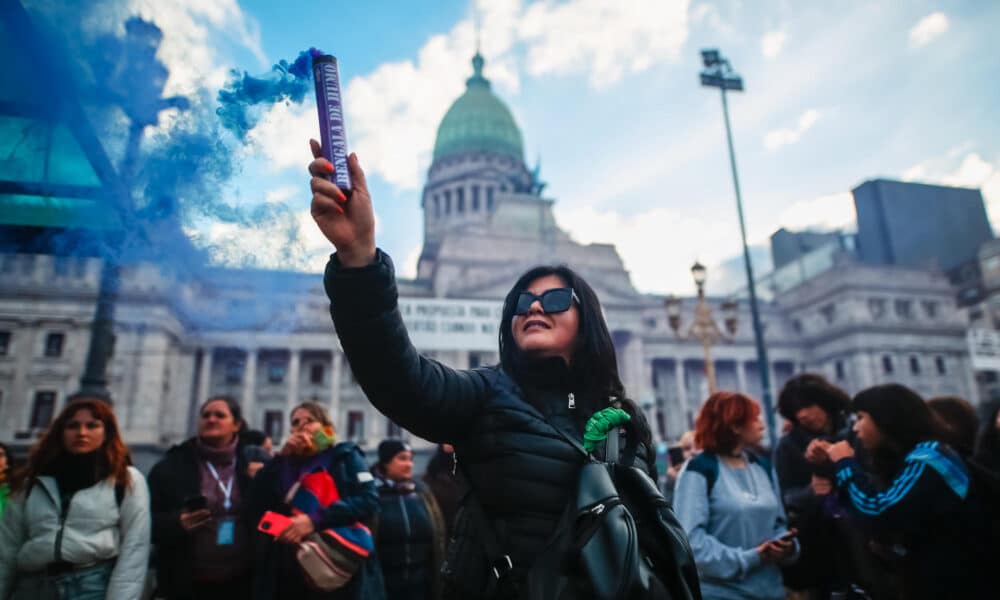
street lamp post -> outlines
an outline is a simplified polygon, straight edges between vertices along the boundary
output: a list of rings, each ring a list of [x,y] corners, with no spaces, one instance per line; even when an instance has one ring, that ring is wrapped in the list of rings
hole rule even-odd
[[[670,296],[665,302],[669,325],[677,337],[688,339],[696,339],[701,342],[703,349],[705,374],[710,394],[714,394],[717,389],[714,364],[711,352],[711,346],[718,341],[728,340],[735,335],[737,327],[737,303],[733,300],[724,301],[721,307],[724,321],[725,333],[717,324],[711,308],[705,299],[704,286],[707,276],[707,269],[697,261],[690,269],[697,288],[697,302],[693,321],[686,335],[681,335],[681,300]]]
[[[708,87],[716,87],[720,89],[731,169],[734,185],[748,287],[751,315],[757,355],[757,361],[762,387],[762,397],[771,447],[774,447],[776,440],[776,429],[769,372],[769,364],[759,312],[751,259],[747,243],[746,232],[740,189],[728,112],[727,90],[743,91],[743,80],[732,68],[728,60],[722,56],[717,49],[702,50],[702,58],[705,69],[700,73],[701,85]]]

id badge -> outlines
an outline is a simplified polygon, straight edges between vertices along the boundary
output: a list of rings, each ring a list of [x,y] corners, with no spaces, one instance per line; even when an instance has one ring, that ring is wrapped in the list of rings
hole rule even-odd
[[[235,531],[235,520],[231,518],[227,518],[219,520],[217,531],[217,539],[216,543],[220,546],[231,545],[234,543]]]

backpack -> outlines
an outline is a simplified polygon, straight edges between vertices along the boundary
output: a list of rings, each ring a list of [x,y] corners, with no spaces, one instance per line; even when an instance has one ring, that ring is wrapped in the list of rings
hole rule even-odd
[[[571,498],[546,548],[531,566],[524,581],[524,589],[513,589],[504,582],[513,565],[497,541],[497,536],[474,492],[470,491],[464,500],[462,509],[477,532],[481,548],[463,548],[461,552],[481,551],[486,570],[472,579],[477,584],[463,590],[464,596],[482,598],[515,597],[533,600],[609,600],[622,598],[632,600],[702,600],[695,561],[684,531],[658,487],[644,470],[614,462],[599,462],[582,448],[581,443],[557,428],[571,444],[588,457],[579,474],[576,492]],[[619,435],[607,435],[605,457],[618,457]],[[449,551],[449,560],[460,552],[453,547]],[[460,518],[454,527],[469,526]],[[441,571],[447,576],[449,567],[447,560]]]
[[[705,477],[706,481],[706,497],[711,496],[712,491],[719,474],[719,460],[716,454],[703,452],[691,458],[685,468],[690,471],[699,473]],[[763,468],[770,479],[773,469],[771,462],[766,458],[755,454],[751,452],[746,452],[749,463],[758,465]],[[779,492],[778,497],[780,501],[781,496]]]

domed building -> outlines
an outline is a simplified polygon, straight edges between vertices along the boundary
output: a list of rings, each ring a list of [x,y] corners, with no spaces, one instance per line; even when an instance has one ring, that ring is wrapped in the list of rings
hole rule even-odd
[[[523,136],[508,106],[492,92],[490,81],[484,76],[484,59],[478,52],[472,59],[473,75],[466,80],[466,91],[451,105],[438,127],[432,161],[422,195],[424,222],[424,244],[418,265],[418,281],[430,287],[431,294],[438,297],[501,298],[519,274],[537,263],[568,263],[593,280],[603,298],[634,303],[640,299],[614,246],[606,244],[579,245],[557,226],[552,212],[553,201],[542,196],[545,185],[539,178],[539,169],[529,170],[524,161]]]
[[[536,264],[566,264],[582,274],[598,293],[617,352],[619,371],[629,395],[645,408],[657,440],[672,440],[691,427],[707,391],[704,347],[686,334],[698,300],[692,297],[682,299],[683,328],[678,336],[668,320],[662,296],[638,294],[613,244],[579,244],[557,226],[537,170],[525,166],[523,135],[507,105],[493,91],[477,53],[464,92],[441,119],[422,196],[424,240],[416,279],[398,280],[400,311],[416,349],[444,364],[461,369],[496,363],[502,298],[519,275]],[[340,437],[372,450],[385,437],[409,437],[371,405],[353,377],[330,319],[320,273],[218,267],[187,275],[150,263],[122,265],[114,326],[115,342],[107,374],[122,432],[137,463],[147,466],[171,444],[187,438],[195,430],[199,405],[210,396],[225,394],[240,400],[247,421],[279,442],[285,437],[290,409],[302,401],[319,401],[329,408]],[[807,280],[797,274],[779,288],[760,286],[774,295],[761,306],[774,390],[794,373],[806,369],[823,373],[852,393],[881,381],[901,381],[925,395],[976,396],[962,313],[956,309],[951,284],[938,272],[856,264],[832,259]],[[103,266],[98,259],[56,256],[27,249],[0,252],[0,439],[14,442],[22,453],[43,432],[77,386],[85,363]],[[712,350],[718,388],[740,390],[760,398],[760,373],[746,305],[741,302],[738,332]],[[81,149],[104,152],[89,136]],[[707,298],[717,315],[721,298]],[[776,283],[790,273],[775,273],[770,279]]]

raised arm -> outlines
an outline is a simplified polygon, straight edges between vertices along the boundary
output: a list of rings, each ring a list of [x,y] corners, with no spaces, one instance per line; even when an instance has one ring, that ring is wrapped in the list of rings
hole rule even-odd
[[[398,310],[394,268],[388,256],[376,250],[374,236],[374,213],[364,174],[354,153],[348,160],[353,189],[349,199],[327,178],[334,166],[321,157],[319,145],[313,142],[312,147],[316,159],[309,165],[313,195],[311,212],[321,231],[334,245],[337,251],[327,266],[323,284],[331,301],[331,314],[346,356],[356,378],[369,399],[379,410],[410,431],[432,441],[443,442],[460,440],[480,410],[489,388],[486,371],[456,371],[420,355],[412,345]]]

